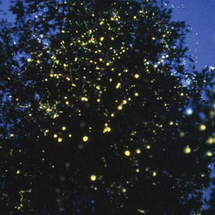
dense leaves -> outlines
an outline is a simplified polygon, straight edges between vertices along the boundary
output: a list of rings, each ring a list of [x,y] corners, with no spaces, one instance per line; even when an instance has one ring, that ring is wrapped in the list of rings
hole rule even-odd
[[[210,91],[213,86],[213,71],[207,68],[200,73],[195,70],[194,66],[188,69],[183,60],[192,61],[186,53],[185,36],[188,31],[184,22],[171,22],[171,11],[165,1],[125,1],[119,0],[103,1],[93,0],[81,1],[77,0],[69,1],[62,0],[40,1],[18,0],[13,3],[12,11],[17,17],[14,26],[10,28],[14,39],[10,38],[11,43],[4,54],[5,58],[1,65],[11,59],[10,68],[9,94],[11,110],[5,112],[6,118],[14,122],[1,146],[2,195],[1,199],[5,214],[133,214],[190,214],[201,210],[201,192],[208,184],[209,171],[207,167],[211,160],[214,128],[214,110]],[[4,42],[8,38],[2,36]],[[203,93],[208,97],[203,99]],[[10,50],[15,51],[9,54]]]

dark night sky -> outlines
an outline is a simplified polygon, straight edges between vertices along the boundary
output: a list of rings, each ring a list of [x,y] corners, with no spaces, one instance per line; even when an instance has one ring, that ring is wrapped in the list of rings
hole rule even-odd
[[[198,60],[197,67],[198,69],[202,69],[206,65],[211,66],[215,66],[215,8],[215,1],[213,0],[170,0],[174,8],[174,19],[186,21],[187,24],[191,25],[193,29],[189,35],[188,33],[187,41],[192,53],[196,57],[197,62]]]

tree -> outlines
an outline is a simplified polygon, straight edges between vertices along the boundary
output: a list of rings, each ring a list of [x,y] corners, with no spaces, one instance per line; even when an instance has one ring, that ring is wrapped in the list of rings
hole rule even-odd
[[[214,197],[214,178],[211,179],[211,183],[210,188],[211,188],[210,192],[211,190],[210,197],[208,200],[205,196],[206,209],[205,209],[203,214],[206,215],[214,214],[212,213],[215,211],[214,204],[215,206]]]
[[[2,163],[3,170],[7,172],[2,189],[3,196],[2,201],[7,203],[5,213],[59,214],[178,214],[187,214],[200,211],[201,205],[201,190],[207,185],[208,167],[212,152],[207,138],[213,134],[213,119],[201,117],[203,113],[207,116],[212,109],[207,101],[202,98],[202,92],[213,86],[213,75],[208,68],[200,73],[191,68],[186,70],[182,60],[189,58],[184,40],[188,31],[184,22],[171,22],[171,10],[164,1],[124,1],[120,0],[100,1],[96,0],[70,1],[42,1],[16,0],[11,9],[16,16],[16,21],[12,29],[16,44],[14,48],[14,59],[18,62],[11,71],[11,102],[15,108],[7,117],[16,119],[12,132],[3,144],[4,154],[12,153],[6,164]]]
[[[214,184],[215,186],[214,169],[214,158],[213,156],[212,162],[213,164],[211,168],[212,168],[212,174],[210,176],[210,182],[207,194],[209,195],[209,199],[207,195],[206,195],[204,199],[205,207],[206,205],[205,209],[202,214],[207,215],[213,214],[213,213],[215,210],[215,203],[214,199],[215,193]],[[213,135],[212,134],[208,140],[209,143],[213,143],[215,141],[214,134]],[[215,114],[214,110],[211,110],[209,114],[209,118],[214,118]],[[212,94],[211,99],[213,102],[214,104],[214,92],[213,95]]]
[[[0,136],[1,147],[0,145],[1,161],[0,170],[1,174],[0,178],[0,182],[1,189],[4,187],[8,176],[10,173],[7,167],[10,166],[10,158],[12,154],[13,150],[12,144],[9,144],[8,139],[10,136],[11,130],[14,125],[14,121],[16,118],[11,117],[11,114],[14,113],[14,108],[11,102],[11,84],[12,80],[11,73],[16,63],[13,59],[13,45],[11,44],[12,40],[11,33],[11,25],[4,20],[0,20],[0,69],[1,73],[0,82]],[[1,210],[4,211],[9,206],[9,202],[4,200],[8,197],[8,193],[2,193],[0,198],[1,206]]]

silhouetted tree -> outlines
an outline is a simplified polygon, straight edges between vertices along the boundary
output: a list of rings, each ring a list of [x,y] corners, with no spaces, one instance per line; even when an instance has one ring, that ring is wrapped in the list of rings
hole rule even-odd
[[[213,108],[201,94],[206,91],[210,95],[208,88],[213,86],[213,73],[207,68],[198,74],[194,67],[186,69],[184,58],[189,64],[189,58],[184,40],[188,30],[184,22],[175,22],[171,20],[171,10],[165,1],[134,1],[112,0],[107,1],[91,0],[75,0],[71,1],[61,0],[42,1],[16,0],[11,9],[16,16],[16,21],[12,30],[16,43],[14,50],[14,59],[18,62],[11,71],[11,103],[14,107],[13,112],[6,116],[15,120],[13,131],[3,144],[1,153],[9,155],[6,165],[2,163],[1,168],[5,175],[1,188],[3,202],[5,206],[5,214],[121,214],[125,215],[138,214],[187,214],[200,211],[201,205],[201,190],[208,186],[208,166],[212,153],[209,139],[214,131],[213,119],[208,117]]]
[[[205,215],[212,215],[214,213],[215,209],[215,203],[214,199],[215,195],[215,188],[214,190],[215,183],[215,179],[213,175],[211,175],[210,179],[210,183],[205,196],[204,203],[206,207],[202,214]],[[214,119],[215,115],[214,106],[213,109],[210,110],[208,117],[210,119]],[[214,134],[208,138],[208,142],[209,144],[213,144],[215,141]],[[211,98],[212,103],[215,104],[215,91],[213,91]],[[212,163],[213,163],[212,167],[211,167],[213,172],[214,170],[214,156],[211,162]],[[214,150],[213,149],[213,154],[214,154]],[[208,197],[209,195],[209,199]],[[212,121],[213,123],[213,120]]]

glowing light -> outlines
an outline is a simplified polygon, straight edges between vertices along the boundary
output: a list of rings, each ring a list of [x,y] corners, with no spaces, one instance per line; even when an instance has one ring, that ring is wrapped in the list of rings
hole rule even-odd
[[[96,175],[91,175],[90,177],[91,181],[96,181],[97,178]]]
[[[100,37],[100,41],[103,41],[104,39],[104,37]]]
[[[158,176],[157,175],[156,171],[153,171],[153,175],[152,173],[153,177],[154,177]]]
[[[150,149],[151,147],[152,146],[148,145],[147,144],[146,149]]]
[[[209,151],[205,154],[210,157],[214,154],[210,151]]]
[[[81,99],[82,101],[86,101],[87,103],[88,99],[87,97],[82,97]]]
[[[187,116],[188,115],[192,115],[193,111],[191,108],[188,108],[186,111]]]
[[[10,134],[10,137],[14,137],[14,134]]]
[[[180,132],[179,136],[180,134],[180,137],[184,137],[185,135],[185,133],[184,132]]]
[[[47,107],[46,112],[48,112],[48,113],[52,111],[49,107],[48,109]]]
[[[138,148],[136,151],[137,154],[140,154],[141,152],[140,148],[139,150]]]
[[[103,133],[111,132],[111,128],[109,127],[105,127],[103,131]]]
[[[190,154],[191,152],[191,148],[188,146],[187,145],[184,149],[184,153],[186,154]]]
[[[141,209],[137,209],[137,212],[144,214],[147,213],[145,211]]]
[[[210,137],[208,140],[209,145],[210,144],[213,144],[214,142],[214,138]]]
[[[206,130],[206,126],[203,124],[201,125],[199,126],[201,127],[199,127],[201,131],[205,131]]]
[[[125,193],[127,191],[124,187],[124,189],[122,189],[122,192]]]
[[[60,116],[58,114],[54,114],[53,117],[55,119]]]
[[[20,174],[20,170],[17,170],[16,174]]]
[[[122,110],[123,107],[120,105],[118,106],[118,110]]]
[[[56,138],[59,136],[56,134],[54,134],[53,137]]]
[[[87,142],[89,138],[87,137],[89,136],[84,136],[83,139],[84,142]]]
[[[139,96],[139,93],[136,92],[134,95],[135,95],[135,97]]]
[[[130,151],[128,150],[126,150],[125,153],[126,156],[130,156]]]
[[[136,169],[136,172],[139,173],[140,171],[140,169]]]
[[[71,138],[72,136],[72,134],[67,135]]]
[[[123,104],[127,104],[127,101],[125,100],[123,100]]]
[[[66,129],[65,125],[64,127],[63,125],[62,130],[65,131]]]
[[[137,80],[140,76],[139,74],[135,74],[134,76]]]
[[[58,138],[58,141],[59,143],[62,142],[62,138]]]
[[[122,83],[117,83],[116,88],[116,89],[120,88],[121,84]]]

